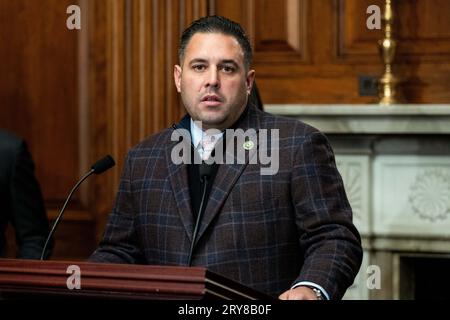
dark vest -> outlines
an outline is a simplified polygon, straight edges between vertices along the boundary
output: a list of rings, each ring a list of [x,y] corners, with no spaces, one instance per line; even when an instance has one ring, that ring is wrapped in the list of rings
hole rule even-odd
[[[194,221],[196,221],[201,202],[204,185],[203,181],[200,180],[200,176],[199,171],[200,164],[188,164],[188,176],[189,188],[191,200],[191,205],[194,217]],[[220,164],[213,163],[215,164],[211,164],[212,168],[211,172],[211,176],[208,182],[207,187],[205,198],[205,203],[202,210],[203,211],[205,210],[209,197],[210,192],[216,175]],[[197,152],[192,145],[192,152]]]

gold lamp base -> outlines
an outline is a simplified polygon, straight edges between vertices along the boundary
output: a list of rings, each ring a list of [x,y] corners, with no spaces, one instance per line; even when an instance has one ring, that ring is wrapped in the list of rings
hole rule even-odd
[[[400,82],[398,78],[391,73],[385,73],[378,81],[379,102],[378,103],[385,106],[390,105],[402,103],[404,101],[400,93],[397,89]]]

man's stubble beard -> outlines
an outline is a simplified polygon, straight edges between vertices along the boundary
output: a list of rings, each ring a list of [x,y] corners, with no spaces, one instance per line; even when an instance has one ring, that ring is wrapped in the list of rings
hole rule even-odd
[[[195,111],[194,118],[192,114],[190,114],[192,119],[195,121],[200,121],[204,130],[209,129],[215,129],[224,130],[228,128],[234,124],[240,116],[245,109],[246,101],[245,103],[245,99],[242,105],[239,110],[235,113],[232,112],[233,108],[224,108],[225,111],[220,112],[220,115],[215,114],[211,115],[202,116],[202,112],[198,110],[201,108],[194,109]],[[185,107],[187,111],[189,109]]]

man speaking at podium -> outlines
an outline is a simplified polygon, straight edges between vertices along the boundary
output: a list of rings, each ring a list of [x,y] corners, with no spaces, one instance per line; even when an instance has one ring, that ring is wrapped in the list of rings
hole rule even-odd
[[[174,67],[175,84],[188,114],[176,125],[146,139],[131,150],[128,154],[114,208],[111,214],[101,243],[89,260],[99,262],[164,265],[202,266],[255,289],[282,299],[340,299],[353,281],[361,265],[362,252],[359,234],[352,222],[352,212],[346,196],[341,177],[337,171],[332,150],[325,136],[317,130],[299,121],[274,116],[257,109],[248,99],[256,73],[251,69],[252,51],[249,40],[241,26],[223,17],[212,16],[199,19],[182,33],[179,51],[179,64]],[[267,162],[259,161],[262,149],[270,149],[272,171],[265,171]],[[246,136],[242,143],[232,144],[238,132]],[[188,149],[178,153],[177,149],[186,145]],[[181,163],[177,158],[177,154],[183,154]]]

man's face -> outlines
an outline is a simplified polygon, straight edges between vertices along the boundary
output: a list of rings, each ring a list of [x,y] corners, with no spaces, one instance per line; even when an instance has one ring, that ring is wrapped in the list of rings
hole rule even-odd
[[[245,71],[244,54],[238,42],[234,37],[218,33],[196,33],[192,37],[186,48],[183,61],[181,62],[182,66],[175,65],[174,70],[175,85],[181,94],[182,101],[192,119],[196,121],[201,121],[204,129],[213,128],[223,130],[230,127],[239,117],[245,108],[248,95],[252,87],[255,74],[254,70]]]

